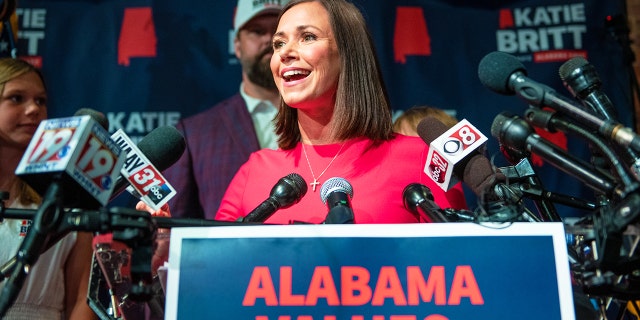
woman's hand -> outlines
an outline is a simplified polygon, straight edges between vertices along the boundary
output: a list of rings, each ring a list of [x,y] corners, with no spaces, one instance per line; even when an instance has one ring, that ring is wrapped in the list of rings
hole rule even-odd
[[[153,216],[165,217],[169,217],[171,216],[170,211],[168,204],[164,204],[161,208],[155,211],[145,203],[143,201],[139,201],[136,205],[136,210],[145,211],[149,212]]]
[[[170,229],[162,228],[158,228],[156,235],[156,240],[154,252],[151,263],[152,271],[152,275],[155,276],[159,267],[163,265],[168,260],[170,239]],[[155,211],[142,201],[139,201],[136,205],[136,210],[145,211],[149,212],[152,216],[161,217],[169,217],[171,216],[168,204],[163,205],[160,209]]]

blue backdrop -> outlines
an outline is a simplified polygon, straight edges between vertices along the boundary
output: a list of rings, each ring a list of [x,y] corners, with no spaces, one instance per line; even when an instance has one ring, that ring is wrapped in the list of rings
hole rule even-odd
[[[183,1],[153,0],[105,1],[85,0],[21,0],[18,4],[18,54],[40,64],[46,76],[50,95],[50,117],[70,116],[82,106],[104,112],[110,120],[110,133],[122,128],[134,139],[142,137],[158,125],[174,124],[180,118],[200,111],[231,95],[239,89],[240,67],[232,51],[232,18],[236,1],[187,0]],[[514,54],[524,63],[531,78],[551,86],[569,96],[558,76],[559,66],[574,55],[582,55],[596,67],[604,83],[604,90],[616,106],[620,121],[629,126],[634,126],[629,74],[623,53],[626,48],[613,37],[605,21],[606,16],[626,13],[624,1],[504,0],[481,3],[473,0],[385,0],[375,1],[355,0],[356,4],[362,9],[373,34],[394,109],[401,110],[416,105],[428,105],[455,111],[457,118],[466,118],[488,136],[494,117],[503,110],[522,115],[527,105],[516,97],[501,96],[482,86],[477,77],[477,65],[486,53],[498,50]],[[581,197],[590,197],[593,193],[575,180],[547,164],[536,162],[536,169],[547,189]],[[582,141],[561,134],[548,137],[577,156],[588,159],[587,145]],[[490,156],[498,152],[497,141],[491,137],[488,143]],[[563,215],[574,215],[573,210],[562,208]],[[507,165],[498,155],[497,166]],[[8,49],[5,40],[0,49]]]

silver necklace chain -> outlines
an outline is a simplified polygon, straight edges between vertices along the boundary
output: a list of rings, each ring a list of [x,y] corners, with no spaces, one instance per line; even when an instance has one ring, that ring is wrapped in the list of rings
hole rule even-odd
[[[343,143],[338,151],[331,161],[329,163],[325,169],[317,176],[316,178],[311,165],[305,148],[303,143],[301,143],[302,149],[304,154],[311,173],[313,178],[313,182],[310,183],[310,186],[312,186],[312,189],[315,193],[317,185],[319,185],[318,179],[324,174],[334,161],[340,153],[345,143]]]

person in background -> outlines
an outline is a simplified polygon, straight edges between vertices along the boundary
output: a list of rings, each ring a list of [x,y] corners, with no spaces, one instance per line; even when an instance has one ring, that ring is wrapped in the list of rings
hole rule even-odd
[[[29,273],[16,300],[3,319],[73,319],[84,320],[97,318],[87,303],[87,294],[92,254],[92,237],[91,233],[71,232],[64,237],[39,256],[38,260]],[[5,203],[8,208],[36,209],[41,201],[40,196],[13,173],[17,167],[40,122],[47,117],[47,95],[43,77],[39,70],[24,61],[10,58],[2,58],[0,65],[0,190],[10,193]],[[0,224],[0,242],[2,246],[0,253],[0,265],[14,257],[28,230],[30,220],[14,219],[4,219]],[[0,282],[0,291],[4,286],[4,282]]]
[[[240,166],[248,159],[251,153],[262,148],[278,148],[272,121],[277,111],[279,96],[269,66],[273,50],[270,42],[275,30],[277,16],[285,0],[260,1],[238,0],[234,22],[234,50],[242,68],[242,80],[237,94],[200,113],[180,120],[176,126],[185,137],[187,145],[183,156],[172,166],[163,172],[165,177],[179,193],[169,202],[174,217],[204,218],[213,219],[227,186]]]
[[[306,223],[321,223],[325,221],[328,209],[321,199],[321,187],[331,176],[345,179],[354,188],[351,203],[355,223],[405,223],[430,221],[421,215],[415,215],[403,207],[403,188],[412,183],[421,183],[430,188],[437,204],[444,208],[466,208],[464,197],[460,184],[445,193],[423,171],[429,147],[419,138],[393,134],[391,110],[371,37],[361,12],[350,2],[343,0],[293,0],[283,8],[273,40],[274,53],[271,59],[271,70],[282,99],[276,119],[279,150],[263,149],[253,153],[235,176],[225,194],[215,219],[233,221],[246,215],[268,197],[272,188],[279,179],[291,173],[298,173],[306,182],[309,191],[295,204],[278,210],[264,222],[273,224]]]
[[[394,121],[393,128],[394,132],[395,132],[409,136],[418,136],[417,127],[421,120],[427,117],[432,117],[440,121],[448,127],[453,127],[458,121],[457,119],[444,111],[445,110],[427,106],[415,106],[406,110]]]

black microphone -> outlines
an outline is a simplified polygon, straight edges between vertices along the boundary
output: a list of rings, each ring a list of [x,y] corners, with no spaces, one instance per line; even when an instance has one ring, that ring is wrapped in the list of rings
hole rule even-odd
[[[160,126],[150,132],[137,143],[138,150],[133,150],[137,153],[143,154],[153,165],[159,171],[164,171],[175,163],[182,155],[186,147],[186,143],[183,135],[173,126]],[[113,191],[109,200],[112,200],[124,191],[130,184],[127,178],[120,173],[116,179]]]
[[[269,197],[265,200],[257,207],[246,215],[246,216],[237,220],[241,222],[264,222],[279,209],[289,207],[298,202],[307,193],[307,185],[302,176],[296,173],[292,173],[278,180],[278,181],[271,190]]]
[[[481,153],[480,149],[476,149],[465,157],[456,163],[451,164],[453,167],[453,175],[470,187],[474,194],[479,195],[483,195],[485,191],[489,189],[492,185],[498,181],[504,181],[504,176],[499,172],[495,172],[488,158]],[[439,137],[450,128],[435,117],[427,116],[417,125],[417,132],[424,142],[430,145],[432,141]]]
[[[564,172],[573,176],[593,189],[604,193],[609,194],[614,190],[615,185],[612,181],[612,177],[604,173],[597,170],[584,161],[567,153],[560,148],[536,134],[528,123],[523,119],[506,112],[502,112],[495,118],[491,128],[491,133],[503,146],[518,150],[527,150],[540,156],[554,166]]]
[[[346,224],[355,223],[355,219],[351,205],[351,199],[353,196],[353,189],[349,182],[343,178],[337,177],[333,177],[324,182],[321,188],[320,196],[323,203],[326,204],[329,210],[324,222],[326,224]]]
[[[564,85],[573,96],[577,98],[586,106],[607,120],[616,120],[617,117],[615,108],[609,98],[600,90],[602,82],[594,66],[588,62],[585,58],[577,56],[565,62],[559,69],[559,73]]]
[[[406,186],[403,191],[403,203],[405,208],[419,217],[423,215],[427,217],[428,222],[449,222],[449,219],[443,214],[442,210],[435,202],[433,194],[427,186],[417,183],[413,183]]]
[[[638,183],[631,176],[638,177],[639,173],[638,160],[632,164],[624,163],[628,166],[622,166],[622,159],[608,143],[603,138],[588,130],[565,119],[560,115],[550,111],[534,108],[529,108],[525,113],[525,118],[528,123],[534,126],[543,128],[547,131],[552,132],[558,130],[576,135],[588,141],[594,155],[591,161],[596,168],[606,169],[610,168],[615,173],[624,189],[624,193],[634,192],[638,188]],[[634,150],[625,149],[626,153]],[[609,161],[605,163],[605,159]]]
[[[89,116],[95,121],[99,124],[107,131],[109,130],[109,122],[107,118],[103,113],[93,109],[87,108],[79,108],[74,115],[75,116],[80,116],[87,115]]]
[[[605,93],[600,90],[602,82],[594,66],[590,64],[587,60],[581,57],[574,57],[563,64],[559,70],[559,74],[565,86],[581,103],[595,112],[605,119],[615,121],[617,117],[616,109]],[[640,180],[640,158],[637,153],[630,149],[626,148],[619,148],[615,150],[621,154],[628,164],[633,175]]]
[[[483,85],[495,92],[506,95],[517,95],[532,105],[538,107],[546,106],[551,108],[575,119],[594,130],[596,130],[606,138],[616,142],[620,145],[640,152],[640,136],[636,135],[632,130],[613,120],[604,120],[584,109],[568,98],[559,94],[553,89],[543,84],[537,82],[527,77],[526,69],[522,63],[515,57],[506,53],[496,51],[488,54],[481,60],[478,69],[478,75]]]

